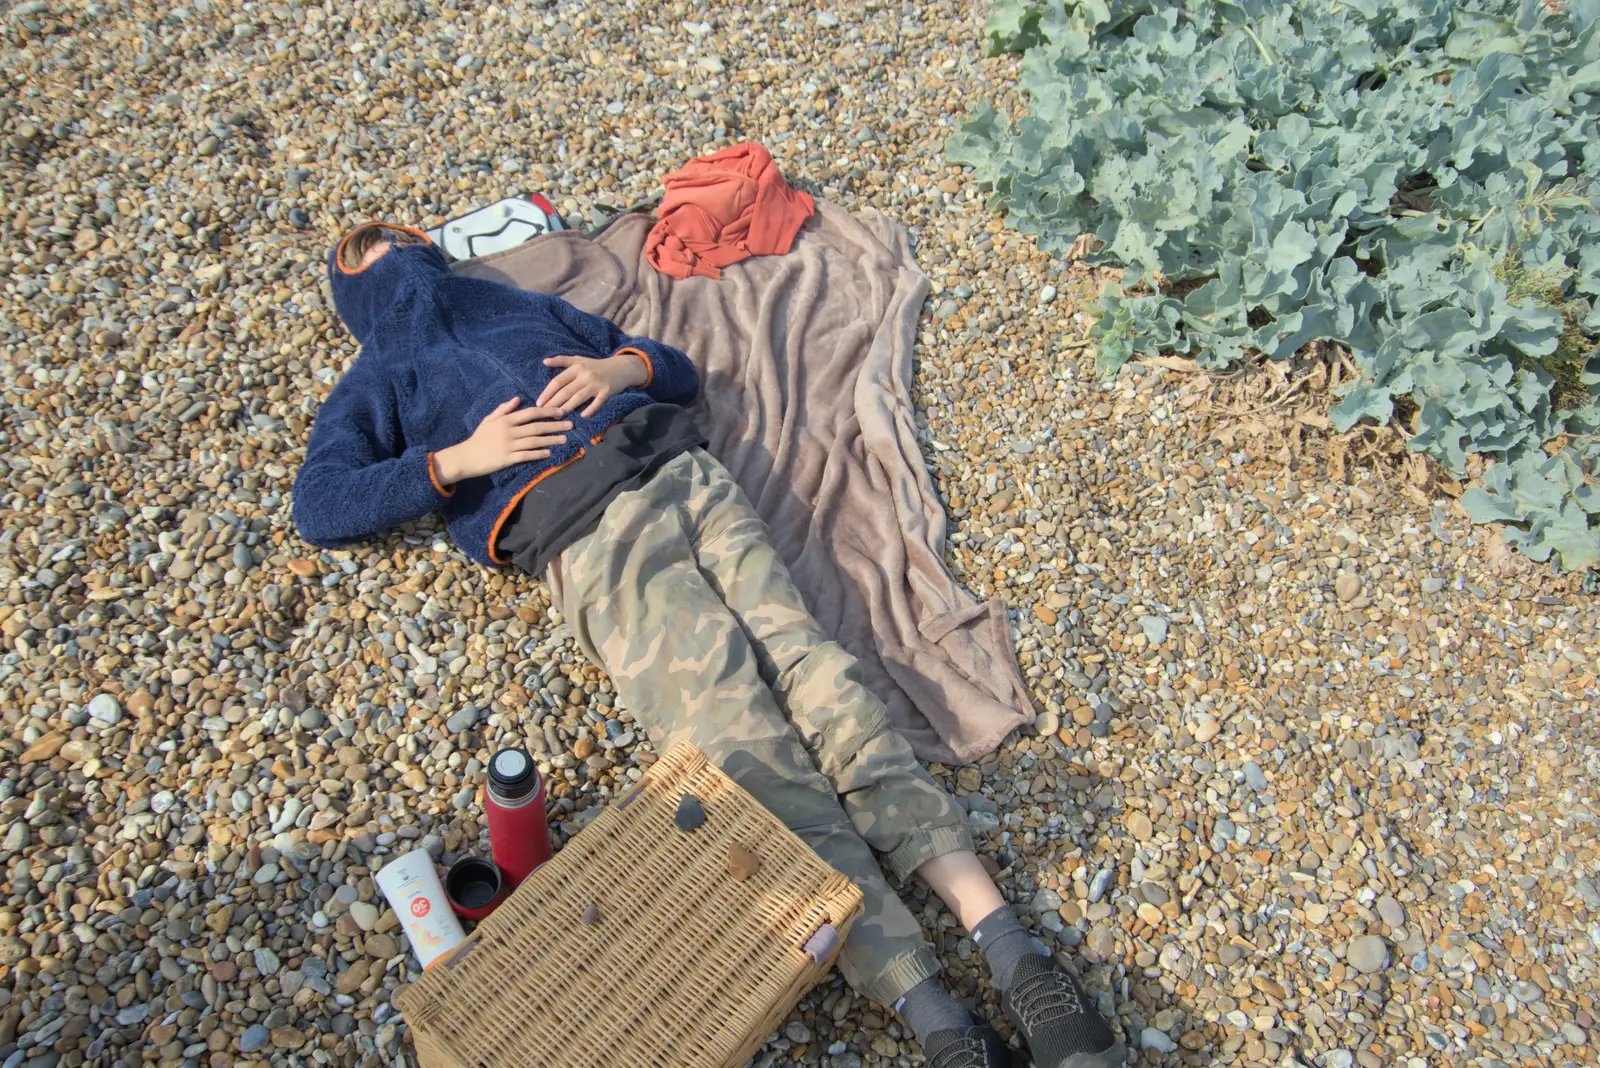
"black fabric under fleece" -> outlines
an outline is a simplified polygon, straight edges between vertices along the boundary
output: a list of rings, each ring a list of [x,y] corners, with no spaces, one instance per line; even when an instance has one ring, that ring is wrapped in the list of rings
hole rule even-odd
[[[686,450],[707,443],[687,410],[675,404],[653,403],[633,410],[612,424],[598,441],[587,445],[584,456],[547,476],[530,489],[508,519],[497,541],[496,552],[526,573],[537,575],[566,547],[587,531],[617,495],[644,484],[661,466]]]

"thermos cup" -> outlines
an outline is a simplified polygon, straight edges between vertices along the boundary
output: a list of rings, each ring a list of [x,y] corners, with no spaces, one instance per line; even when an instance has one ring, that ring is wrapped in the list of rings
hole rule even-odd
[[[498,906],[505,896],[504,881],[497,864],[483,858],[468,856],[456,861],[448,871],[444,880],[444,888],[451,905],[462,918],[475,921],[484,919]]]
[[[516,888],[530,872],[550,858],[551,849],[546,817],[542,777],[529,753],[520,747],[497,751],[491,758],[485,792],[485,805],[492,854],[503,875],[508,890]]]

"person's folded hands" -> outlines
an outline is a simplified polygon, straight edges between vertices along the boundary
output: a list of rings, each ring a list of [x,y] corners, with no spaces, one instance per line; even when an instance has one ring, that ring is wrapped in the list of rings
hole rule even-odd
[[[546,366],[560,369],[541,394],[536,403],[541,407],[549,407],[565,414],[585,405],[582,415],[592,417],[610,397],[627,388],[644,384],[649,378],[649,369],[643,358],[630,352],[603,359],[574,356],[555,356],[545,360]]]
[[[434,474],[442,484],[449,485],[463,479],[489,474],[515,464],[549,458],[552,448],[566,441],[565,431],[572,429],[572,423],[563,419],[564,413],[561,409],[541,404],[528,408],[519,408],[522,399],[514,397],[497,407],[481,421],[478,427],[467,440],[433,454]]]

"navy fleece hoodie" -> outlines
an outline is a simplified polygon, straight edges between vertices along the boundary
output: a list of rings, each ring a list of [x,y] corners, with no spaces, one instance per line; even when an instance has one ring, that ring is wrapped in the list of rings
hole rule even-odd
[[[329,260],[329,276],[337,312],[363,348],[356,361],[320,407],[294,491],[293,519],[305,540],[321,546],[339,546],[443,509],[452,538],[474,559],[485,564],[508,564],[493,548],[501,527],[530,488],[542,477],[574,461],[619,417],[654,400],[687,405],[696,397],[699,375],[682,352],[655,340],[628,336],[606,318],[584,313],[560,298],[454,274],[432,244],[394,244],[387,253],[359,272],[341,267],[337,248]],[[646,384],[614,394],[592,418],[573,411],[568,440],[543,461],[523,463],[446,488],[435,482],[430,455],[467,439],[486,415],[514,395],[531,406],[557,372],[542,361],[557,354],[607,358],[626,351],[643,357],[651,370]]]

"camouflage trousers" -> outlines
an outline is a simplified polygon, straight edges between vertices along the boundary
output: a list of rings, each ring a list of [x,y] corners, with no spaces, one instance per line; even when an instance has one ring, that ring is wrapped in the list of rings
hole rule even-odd
[[[828,639],[810,613],[768,537],[766,527],[726,469],[702,449],[693,449],[669,462],[644,486],[617,496],[592,530],[565,549],[547,570],[548,585],[584,652],[607,670],[627,706],[659,747],[683,740],[693,743],[826,860],[863,889],[866,911],[853,927],[839,958],[842,974],[859,993],[887,1007],[916,984],[938,973],[940,966],[917,920],[887,882],[879,860],[902,881],[930,859],[974,847],[966,816],[931,777],[887,719],[886,708],[862,685],[858,661]]]

